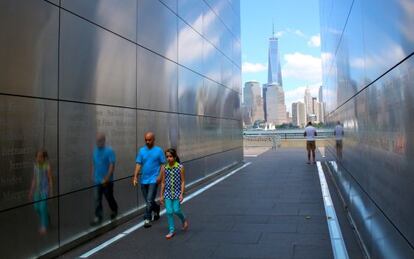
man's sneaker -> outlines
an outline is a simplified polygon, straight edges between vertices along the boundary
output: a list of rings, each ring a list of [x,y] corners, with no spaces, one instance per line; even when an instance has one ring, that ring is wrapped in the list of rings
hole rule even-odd
[[[145,221],[144,219],[144,228],[148,228],[152,226],[151,225],[150,220],[146,219]]]
[[[110,218],[111,220],[115,220],[118,214],[118,212],[116,211],[111,213]]]
[[[101,224],[102,220],[102,218],[96,217],[90,222],[91,227],[92,226],[96,226],[100,224]]]
[[[154,212],[153,220],[156,221],[160,219],[160,210],[156,211],[158,212]]]

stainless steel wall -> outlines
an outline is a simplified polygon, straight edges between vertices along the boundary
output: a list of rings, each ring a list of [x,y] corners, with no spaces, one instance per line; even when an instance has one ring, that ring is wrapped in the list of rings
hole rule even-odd
[[[242,160],[242,127],[239,103],[241,80],[240,29],[239,0],[49,0],[2,0],[0,4],[0,240],[1,245],[0,258],[18,258],[40,256],[97,229],[88,225],[93,216],[93,184],[90,178],[91,157],[97,131],[106,132],[108,144],[113,147],[117,157],[114,190],[121,217],[137,210],[143,203],[140,191],[132,187],[131,180],[138,148],[144,144],[143,135],[147,130],[155,131],[157,144],[164,148],[176,147],[187,169],[187,180],[190,184],[216,171]],[[28,197],[33,171],[34,153],[42,146],[48,151],[54,179],[53,191],[47,201],[51,223],[46,235],[39,235],[39,220],[34,208],[36,204]]]
[[[412,1],[406,0],[378,1],[370,0],[320,0],[324,96],[327,103],[327,119],[332,125],[339,120],[344,124],[345,134],[343,149],[343,158],[337,161],[338,167],[334,166],[334,171],[343,195],[369,253],[374,258],[414,258],[414,225],[411,221],[414,215],[413,203],[414,199],[414,122],[411,115],[414,111],[414,30],[414,7]],[[333,142],[330,149],[335,153]]]

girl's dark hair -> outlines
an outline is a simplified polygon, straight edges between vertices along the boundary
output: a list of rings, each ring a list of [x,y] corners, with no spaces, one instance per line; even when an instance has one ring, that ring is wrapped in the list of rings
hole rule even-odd
[[[38,149],[35,154],[35,157],[37,157],[37,154],[40,153],[41,153],[44,159],[47,160],[49,159],[47,151],[45,149],[41,148],[42,149]]]
[[[168,149],[164,152],[167,153],[167,152],[171,154],[175,160],[176,162],[180,163],[180,160],[177,154],[177,151],[175,149],[171,148]]]

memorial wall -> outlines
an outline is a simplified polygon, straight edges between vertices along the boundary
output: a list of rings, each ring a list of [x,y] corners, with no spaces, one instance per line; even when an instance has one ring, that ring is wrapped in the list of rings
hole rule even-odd
[[[363,0],[321,0],[320,4],[323,71],[323,98],[327,106],[327,121],[333,126],[339,121],[343,124],[345,132],[341,154],[331,165],[340,190],[367,253],[373,258],[414,258],[414,226],[411,222],[414,215],[413,201],[414,197],[414,121],[412,115],[414,111],[414,7],[412,1],[404,0],[385,1]],[[330,150],[337,156],[335,142],[332,141]]]
[[[1,258],[22,258],[39,256],[65,245],[109,223],[109,208],[104,200],[104,222],[99,226],[89,225],[94,216],[94,184],[91,178],[92,153],[97,132],[105,132],[107,142],[117,155],[114,177],[114,195],[119,207],[119,217],[125,217],[144,205],[140,189],[131,185],[137,149],[144,144],[144,132],[154,131],[157,145],[163,148],[175,147],[186,168],[186,181],[190,184],[217,171],[243,161],[240,105],[241,67],[240,40],[240,9],[238,0],[49,0],[2,0],[0,4],[0,228]],[[30,193],[34,173],[35,153],[41,149],[47,150],[52,179],[47,197],[35,198]],[[41,211],[47,212],[47,230],[41,229]]]

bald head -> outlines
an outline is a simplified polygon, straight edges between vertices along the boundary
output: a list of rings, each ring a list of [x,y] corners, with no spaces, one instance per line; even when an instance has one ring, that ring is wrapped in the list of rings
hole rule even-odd
[[[150,149],[154,146],[155,140],[155,134],[152,132],[146,132],[144,136],[145,142],[148,148]]]
[[[104,133],[100,132],[98,134],[97,132],[96,139],[96,143],[97,147],[101,148],[105,146],[106,137]]]

